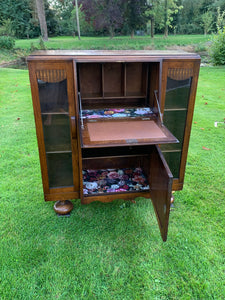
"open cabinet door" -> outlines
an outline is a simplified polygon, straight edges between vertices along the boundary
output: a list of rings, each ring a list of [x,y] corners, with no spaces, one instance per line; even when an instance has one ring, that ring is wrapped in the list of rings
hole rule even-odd
[[[149,179],[150,183],[150,190],[151,198],[154,208],[158,222],[161,234],[163,241],[166,241],[167,237],[170,208],[172,188],[173,176],[163,156],[161,151],[158,146],[153,146],[150,158],[150,175]]]

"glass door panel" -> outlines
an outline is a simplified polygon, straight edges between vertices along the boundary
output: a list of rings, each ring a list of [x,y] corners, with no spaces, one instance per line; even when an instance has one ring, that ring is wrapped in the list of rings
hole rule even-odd
[[[36,72],[39,94],[40,105],[41,111],[42,125],[44,136],[48,176],[49,188],[64,187],[73,186],[73,167],[72,156],[70,120],[67,87],[66,71],[62,69],[52,70],[37,70]]]
[[[68,112],[68,106],[67,85],[67,80],[65,79],[61,81],[57,82],[46,82],[39,79],[38,78],[39,100],[40,98],[41,111],[42,113],[46,113],[51,112],[49,113],[58,112]]]
[[[169,77],[167,79],[166,95],[165,108],[166,109],[170,109],[183,108],[187,109],[190,91],[191,82],[192,78],[190,78],[183,80],[176,80]]]
[[[162,152],[164,157],[167,162],[168,165],[172,173],[174,178],[179,178],[179,173],[181,157],[181,151],[173,150],[169,151],[171,150],[163,151],[163,149]],[[162,149],[162,146],[161,148]]]
[[[192,76],[185,78],[185,69],[181,69],[170,69],[168,70],[166,90],[164,114],[163,118],[164,124],[170,131],[179,141],[177,144],[163,145],[160,147],[173,174],[173,178],[179,178],[180,165],[181,161],[181,154],[183,147],[184,137],[187,115],[188,106],[189,102],[191,86],[192,82]],[[170,76],[172,73],[172,77]]]
[[[43,128],[44,133],[45,147],[47,152],[56,151],[71,151],[70,127],[69,119],[69,115],[67,114],[59,114],[55,115],[49,114],[42,114],[42,118]]]
[[[73,184],[73,180],[72,159],[72,154],[71,152],[65,153],[60,153],[54,152],[56,153],[46,153],[48,171],[49,181],[49,187],[52,188],[61,187],[72,186]]]
[[[179,141],[180,142],[175,145],[173,145],[174,149],[181,149],[182,147],[184,134],[186,121],[187,111],[188,110],[171,110],[169,111],[164,111],[164,117],[163,122],[164,120],[164,125],[168,128]]]

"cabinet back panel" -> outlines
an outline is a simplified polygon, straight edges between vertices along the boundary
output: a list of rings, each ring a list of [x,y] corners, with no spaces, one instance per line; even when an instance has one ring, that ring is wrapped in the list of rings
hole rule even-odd
[[[123,77],[124,79],[123,72],[123,65],[120,63],[105,63],[103,66],[104,70],[103,85],[103,94],[105,97],[116,96],[123,96]]]
[[[111,147],[103,148],[93,148],[82,149],[82,157],[85,158],[109,156],[121,156],[140,155],[149,154],[151,151],[151,147],[153,146],[124,146],[120,147],[116,147],[110,148]]]
[[[147,78],[146,77],[147,75],[146,68],[145,68],[143,63],[127,63],[126,66],[126,95],[145,95],[146,93],[146,82]]]
[[[81,96],[84,97],[101,97],[102,95],[102,65],[97,63],[89,63],[85,64],[79,64],[79,69],[78,67],[79,73],[79,79]]]
[[[109,99],[99,98],[97,100],[89,99],[83,99],[82,102],[82,108],[85,109],[107,108],[122,108],[137,107],[141,107],[145,106],[145,99],[141,98],[122,98],[118,97],[118,98]]]
[[[150,155],[146,155],[144,156],[121,156],[113,157],[91,158],[87,158],[82,160],[82,165],[83,169],[111,169],[118,168],[116,169],[125,168],[136,168],[146,166],[148,166],[149,156]]]

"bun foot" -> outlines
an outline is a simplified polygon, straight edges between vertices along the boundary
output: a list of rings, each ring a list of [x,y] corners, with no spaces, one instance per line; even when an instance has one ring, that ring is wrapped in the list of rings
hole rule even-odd
[[[172,193],[171,198],[171,204],[175,203],[174,202],[174,195]]]
[[[67,200],[63,201],[57,201],[54,206],[54,210],[57,214],[62,215],[67,215],[72,211],[73,207],[73,205],[71,201]]]

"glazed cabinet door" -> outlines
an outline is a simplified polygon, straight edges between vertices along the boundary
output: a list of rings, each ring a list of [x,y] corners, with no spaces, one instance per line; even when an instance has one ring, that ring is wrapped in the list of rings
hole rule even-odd
[[[154,208],[158,222],[159,227],[163,241],[166,241],[167,237],[169,218],[171,199],[173,176],[165,160],[161,151],[157,145],[152,148],[150,159],[150,173],[149,178],[150,192],[151,198]]]
[[[200,62],[198,59],[192,60],[169,60],[163,62],[161,98],[161,108],[163,115],[163,120],[164,124],[179,141],[179,143],[175,144],[161,145],[161,149],[166,160],[174,177],[173,184],[173,189],[178,190],[182,189],[183,185],[186,162],[193,115],[197,84]]]
[[[69,62],[62,63],[36,62],[29,62],[29,68],[32,94],[36,127],[38,142],[40,159],[45,200],[65,200],[79,197],[79,177],[78,154],[76,115],[74,98],[73,65]]]

